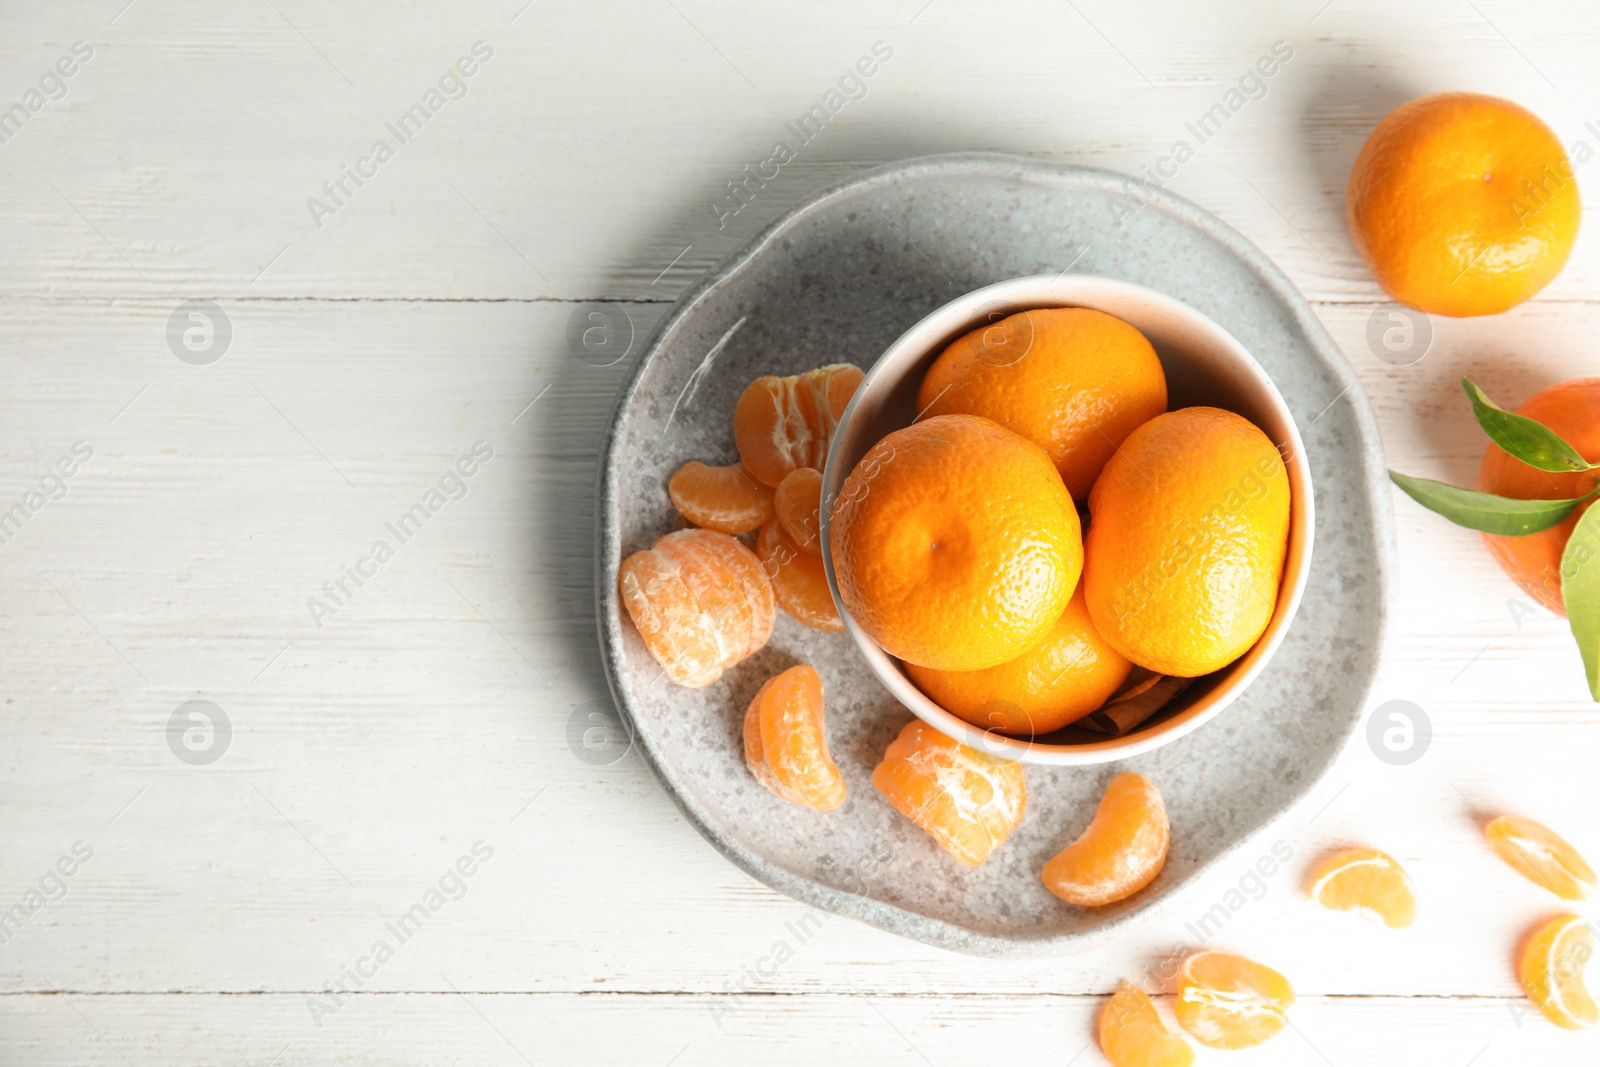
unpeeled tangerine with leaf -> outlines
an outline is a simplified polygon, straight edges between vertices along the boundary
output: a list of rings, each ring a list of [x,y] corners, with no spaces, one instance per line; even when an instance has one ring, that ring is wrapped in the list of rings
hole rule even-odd
[[[1393,481],[1417,502],[1461,526],[1480,531],[1501,567],[1527,594],[1555,613],[1566,614],[1581,652],[1592,697],[1600,702],[1600,525],[1590,505],[1600,492],[1600,378],[1577,379],[1553,385],[1532,397],[1514,413],[1500,408],[1472,380],[1464,378],[1462,384],[1477,420],[1490,439],[1475,489],[1464,489],[1391,471]]]

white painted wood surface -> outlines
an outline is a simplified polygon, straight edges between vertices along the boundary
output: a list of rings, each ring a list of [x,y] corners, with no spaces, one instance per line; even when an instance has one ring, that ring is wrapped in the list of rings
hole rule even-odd
[[[0,911],[18,903],[78,841],[93,853],[0,949],[0,1062],[22,1064],[782,1063],[1086,1063],[1097,1005],[1119,978],[1146,975],[1186,933],[1182,920],[1080,958],[1005,964],[957,957],[831,918],[778,969],[763,961],[804,909],[741,876],[684,824],[633,755],[604,768],[579,761],[566,743],[573,710],[606,694],[594,641],[591,577],[594,459],[624,366],[591,367],[567,349],[567,320],[587,301],[630,316],[640,337],[700,274],[799,197],[864,167],[922,152],[989,148],[1138,172],[1278,41],[1294,56],[1170,182],[1256,240],[1303,288],[1363,378],[1396,468],[1470,482],[1482,443],[1453,382],[1468,372],[1507,403],[1598,366],[1600,245],[1587,233],[1565,274],[1532,304],[1491,320],[1441,323],[1426,359],[1394,368],[1368,350],[1365,326],[1382,301],[1343,230],[1344,175],[1367,130],[1390,106],[1428,90],[1468,88],[1508,95],[1538,110],[1568,142],[1600,147],[1599,14],[1587,0],[1133,4],[898,0],[755,7],[690,0],[310,4],[302,0],[76,0],[0,10],[0,106],[19,101],[80,40],[94,53],[0,150],[0,510],[11,507],[81,440],[94,454],[0,551],[5,701],[0,723]],[[1254,1053],[1202,1055],[1202,1062],[1463,1065],[1593,1063],[1598,1037],[1563,1033],[1523,1009],[1511,962],[1518,937],[1559,903],[1502,866],[1481,843],[1474,812],[1517,811],[1548,820],[1600,855],[1600,725],[1562,622],[1525,611],[1476,539],[1398,498],[1399,610],[1378,696],[1425,707],[1435,733],[1418,763],[1389,767],[1357,741],[1311,814],[1278,832],[1295,858],[1215,939],[1280,967],[1302,993],[1293,1032]],[[1418,925],[1394,935],[1303,904],[1299,876],[1321,850],[1354,841],[1386,848],[1411,868],[1425,898]],[[306,605],[479,440],[495,455],[320,628]],[[878,40],[894,55],[752,203],[719,229],[716,202]],[[318,228],[306,205],[481,40],[493,57]],[[477,842],[493,856],[331,1015],[311,1008]],[[215,300],[233,327],[229,351],[208,367],[180,362],[166,344],[167,319],[184,300]],[[191,767],[167,747],[168,717],[191,698],[225,708],[234,736],[221,761]],[[1195,919],[1234,884],[1221,877],[1196,901]]]

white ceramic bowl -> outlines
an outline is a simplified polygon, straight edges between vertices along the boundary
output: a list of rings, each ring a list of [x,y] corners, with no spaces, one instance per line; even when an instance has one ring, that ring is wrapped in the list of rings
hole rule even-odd
[[[1103,277],[1064,274],[1013,279],[970,292],[929,314],[895,341],[867,373],[846,410],[832,440],[822,484],[822,500],[832,503],[849,472],[876,441],[914,421],[916,393],[927,368],[951,341],[978,326],[1023,309],[1078,306],[1100,310],[1133,324],[1151,342],[1162,362],[1169,389],[1169,410],[1203,404],[1235,411],[1259,427],[1280,447],[1292,489],[1288,551],[1275,612],[1260,640],[1236,662],[1190,687],[1153,719],[1123,737],[1110,738],[1071,726],[1039,740],[1019,739],[974,726],[939,706],[916,687],[898,662],[871,639],[847,611],[839,592],[831,556],[830,507],[822,508],[821,548],[829,586],[847,633],[876,676],[910,711],[947,735],[1001,757],[1049,765],[1097,764],[1134,756],[1173,741],[1218,715],[1261,671],[1287,633],[1305,586],[1311,560],[1314,502],[1309,472],[1297,426],[1278,390],[1254,358],[1227,332],[1191,307],[1142,286]]]

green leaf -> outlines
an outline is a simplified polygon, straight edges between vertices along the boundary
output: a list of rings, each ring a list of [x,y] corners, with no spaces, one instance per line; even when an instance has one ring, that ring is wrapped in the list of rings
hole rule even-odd
[[[1580,649],[1592,697],[1600,703],[1600,507],[1590,507],[1577,523],[1564,551],[1561,566],[1562,594],[1572,632]]]
[[[1552,430],[1533,419],[1506,411],[1491,401],[1474,382],[1463,376],[1461,384],[1472,404],[1477,421],[1493,442],[1511,456],[1540,470],[1552,472],[1581,472],[1596,468]]]
[[[1390,477],[1399,487],[1420,504],[1461,526],[1496,535],[1519,536],[1534,533],[1556,525],[1565,519],[1584,499],[1518,500],[1474,490],[1461,489],[1441,482],[1408,476],[1391,470]]]

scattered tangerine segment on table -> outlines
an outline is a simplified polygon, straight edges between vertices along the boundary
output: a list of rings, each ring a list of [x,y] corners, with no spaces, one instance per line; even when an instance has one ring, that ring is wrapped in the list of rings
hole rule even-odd
[[[1561,577],[1562,555],[1579,520],[1593,501],[1582,504],[1562,522],[1544,530],[1521,536],[1481,535],[1503,570],[1535,601],[1558,615],[1566,616]],[[1555,432],[1589,462],[1600,462],[1600,376],[1566,381],[1540,390],[1515,411],[1540,423]],[[1486,448],[1476,485],[1477,490],[1515,499],[1553,499],[1582,497],[1595,488],[1598,480],[1593,472],[1544,472],[1514,458],[1492,442]]]
[[[1097,1037],[1100,1049],[1114,1067],[1190,1067],[1194,1061],[1194,1051],[1183,1038],[1166,1027],[1148,996],[1141,990],[1124,981],[1103,1007],[1098,1018]]]
[[[812,555],[820,556],[820,507],[822,475],[817,468],[806,467],[795,470],[786,476],[774,491],[774,510],[785,531],[799,548]]]
[[[668,482],[668,494],[675,508],[695,526],[731,535],[743,534],[757,529],[774,515],[773,491],[756,480],[741,463],[718,467],[691,460],[678,469]]]
[[[984,670],[961,672],[941,671],[909,663],[904,667],[918,687],[945,710],[983,729],[1024,736],[1047,734],[1096,711],[1124,683],[1132,668],[1131,663],[1101,638],[1089,618],[1081,581],[1064,612],[1043,641],[1017,658]]]
[[[1371,848],[1351,848],[1330,855],[1311,872],[1308,894],[1310,899],[1330,909],[1354,911],[1391,928],[1404,928],[1415,920],[1417,905],[1415,888],[1408,874],[1400,864],[1387,854]]]
[[[1175,1013],[1181,1027],[1191,1036],[1209,1047],[1232,1050],[1257,1046],[1279,1033],[1287,1023],[1286,1011],[1296,1001],[1291,983],[1276,970],[1244,957],[1210,949],[1187,957],[1179,972]]]
[[[1153,881],[1163,867],[1170,843],[1170,828],[1161,792],[1147,777],[1133,773],[1121,773],[1110,782],[1089,825],[1075,841],[1049,860],[1040,875],[1048,891],[1066,902],[1082,906],[1103,906],[1129,897]]]
[[[724,671],[761,648],[770,634],[775,617],[774,593],[755,554],[729,535],[702,529],[687,529],[662,536],[649,548],[626,557],[619,570],[619,592],[623,604],[650,653],[674,682],[696,688],[713,684]]]
[[[1134,430],[1106,465],[1089,496],[1090,524],[1086,538],[1084,579],[1088,609],[1098,633],[1134,663],[1163,675],[1196,677],[1214,672],[1239,658],[1259,640],[1274,614],[1287,550],[1291,505],[1287,471],[1277,448],[1259,428],[1238,414],[1213,407],[1191,407],[1161,414]]]
[[[795,545],[778,520],[772,519],[762,527],[757,542],[757,554],[770,581],[778,604],[787,613],[806,626],[829,632],[842,632],[844,627],[831,594],[821,558],[803,551]]]
[[[1550,1021],[1560,1027],[1573,1030],[1591,1028],[1600,1018],[1600,1011],[1584,984],[1584,971],[1595,950],[1595,938],[1592,928],[1579,915],[1559,915],[1539,925],[1526,940],[1518,961],[1519,979],[1528,997]]]
[[[844,605],[871,639],[901,660],[940,670],[979,670],[1013,660],[1046,638],[1067,605],[1082,569],[1083,553],[1078,513],[1050,458],[1039,446],[987,419],[969,415],[944,415],[915,423],[879,439],[848,475],[833,506],[830,524],[834,572]]]
[[[1167,409],[1167,386],[1160,360],[1147,339],[1132,325],[1102,311],[1082,307],[1031,309],[969,332],[946,347],[927,370],[917,394],[918,419],[948,414],[967,414],[987,417],[1046,449],[1074,501],[1086,497],[1103,467],[1130,432]]]
[[[788,377],[764,376],[751,383],[741,395],[734,412],[734,435],[743,464],[764,484],[775,488],[792,471],[807,467],[822,470],[832,436],[847,404],[864,376],[860,369],[850,364],[833,364]]]
[[[1480,94],[1451,92],[1416,98],[1390,112],[1370,134],[1351,171],[1347,194],[1347,223],[1355,244],[1379,285],[1398,302],[1429,313],[1457,316],[1496,314],[1523,302],[1555,278],[1568,260],[1581,222],[1581,206],[1573,168],[1556,134],[1532,112],[1508,100]]]
[[[1597,885],[1596,873],[1572,845],[1549,828],[1530,819],[1513,816],[1499,816],[1486,826],[1485,835],[1495,852],[1508,864],[1531,881],[1543,886],[1561,898],[1574,901],[1585,899],[1593,893]]]
[[[846,786],[827,746],[822,682],[816,669],[802,663],[788,669],[765,682],[747,707],[743,730],[745,762],[758,781],[781,800],[823,811],[835,809],[846,800]]]
[[[889,803],[927,833],[958,861],[968,866],[979,866],[1005,841],[1021,820],[1026,806],[1026,788],[1021,764],[997,758],[953,740],[919,720],[911,720],[888,746],[882,760],[873,771],[872,782]]]

